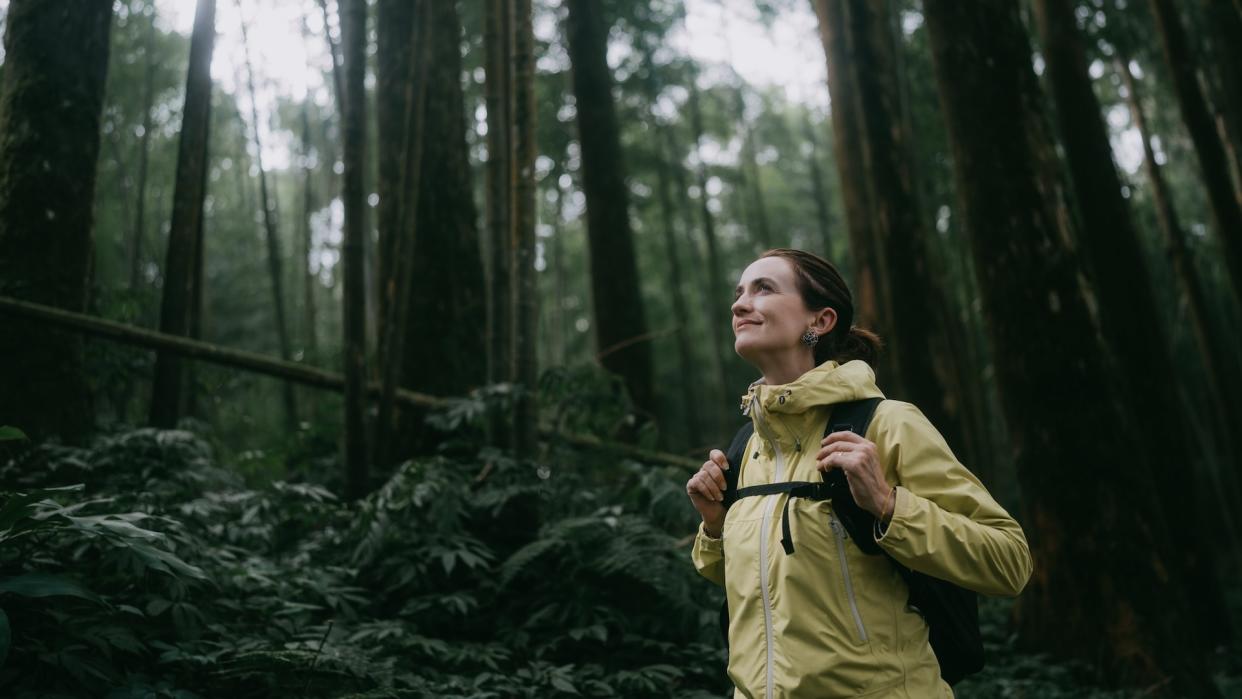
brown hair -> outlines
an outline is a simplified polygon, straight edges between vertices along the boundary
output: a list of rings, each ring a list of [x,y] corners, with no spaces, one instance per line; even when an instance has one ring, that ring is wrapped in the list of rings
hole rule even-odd
[[[830,360],[845,361],[860,359],[874,367],[879,353],[883,346],[881,339],[872,331],[853,325],[854,311],[851,292],[836,267],[826,260],[810,252],[788,248],[775,248],[764,252],[759,258],[778,257],[788,260],[794,269],[797,287],[806,306],[814,312],[828,307],[836,311],[838,319],[836,325],[814,346],[814,362],[818,365]]]

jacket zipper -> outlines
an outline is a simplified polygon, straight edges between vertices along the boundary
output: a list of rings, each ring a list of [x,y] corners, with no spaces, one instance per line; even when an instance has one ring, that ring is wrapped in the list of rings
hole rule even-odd
[[[830,526],[836,536],[838,556],[847,596],[851,611],[861,643],[868,640],[856,599],[848,566],[845,548],[845,542],[847,535],[843,526],[836,517],[835,513],[829,512]]]
[[[766,655],[766,675],[765,698],[770,699],[774,694],[774,676],[773,661],[774,657],[772,611],[768,588],[768,548],[767,544],[772,515],[778,495],[766,495],[767,502],[764,510],[759,541],[759,561],[761,596],[764,614]],[[776,440],[770,440],[775,452],[776,462],[773,482],[780,482],[782,474],[782,457]],[[755,414],[760,425],[769,427],[762,419],[761,410]]]

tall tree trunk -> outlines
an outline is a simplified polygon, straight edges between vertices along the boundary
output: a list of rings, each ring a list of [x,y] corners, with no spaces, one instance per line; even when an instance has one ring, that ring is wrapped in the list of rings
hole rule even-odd
[[[487,324],[487,382],[491,384],[515,381],[509,359],[515,325],[512,315],[512,266],[509,243],[512,190],[509,185],[512,169],[511,128],[512,65],[510,60],[512,31],[508,0],[484,0],[486,84],[485,89],[487,132],[486,199],[486,220],[490,265]],[[512,442],[514,426],[509,422],[511,416],[498,411],[492,417],[490,428],[493,445],[508,445]]]
[[[410,255],[398,251],[397,260],[409,266],[409,275],[397,274],[408,293],[398,288],[397,299],[403,305],[392,329],[424,333],[421,341],[392,346],[389,357],[402,363],[399,384],[434,395],[460,395],[486,380],[481,362],[486,350],[485,338],[475,323],[485,322],[484,282],[465,133],[466,123],[461,77],[461,25],[454,0],[425,0],[426,32],[411,46],[423,75],[415,80],[416,93],[423,92],[423,100],[413,99],[403,141],[406,166],[410,170],[398,237]],[[424,422],[425,410],[410,410],[391,456],[399,457],[426,452],[434,448],[435,435]]]
[[[516,397],[514,417],[516,454],[520,457],[532,457],[537,444],[537,401],[535,392],[538,384],[537,348],[538,290],[535,262],[536,248],[535,113],[535,93],[534,88],[535,58],[531,0],[513,0],[513,44],[512,61],[513,83],[513,221],[512,250],[514,287],[512,316],[516,324],[511,352],[513,364],[512,374],[524,390]]]
[[[343,119],[344,163],[343,199],[345,214],[343,254],[344,274],[344,296],[343,303],[345,398],[345,477],[347,498],[354,499],[364,496],[369,487],[369,468],[365,436],[366,332],[365,250],[364,239],[367,235],[365,189],[366,113],[366,94],[365,89],[367,0],[340,0],[343,53],[343,83],[345,100],[341,107]]]
[[[300,227],[302,246],[302,254],[299,262],[303,283],[304,342],[306,347],[306,358],[308,363],[314,363],[318,356],[318,349],[315,289],[318,283],[310,261],[313,248],[311,218],[316,209],[314,182],[315,167],[312,161],[312,143],[308,105],[309,97],[301,106],[301,152],[303,173],[302,212]]]
[[[1197,452],[1189,416],[1179,410],[1151,410],[1150,405],[1179,406],[1176,384],[1169,376],[1152,371],[1152,367],[1174,367],[1168,334],[1160,324],[1151,322],[1151,311],[1159,306],[1145,263],[1141,244],[1112,157],[1112,150],[1088,71],[1088,64],[1072,0],[1036,0],[1035,11],[1044,49],[1049,84],[1056,102],[1055,112],[1083,226],[1077,239],[1090,263],[1104,335],[1117,359],[1131,395],[1126,406],[1139,423],[1149,454],[1171,449],[1184,455]],[[1173,537],[1182,544],[1174,548],[1176,570],[1186,580],[1199,581],[1190,600],[1203,633],[1222,634],[1212,640],[1222,642],[1228,637],[1227,624],[1218,623],[1224,603],[1208,538],[1201,536],[1197,482],[1199,475],[1189,468],[1153,470]]]
[[[146,194],[154,95],[155,67],[155,19],[154,8],[151,6],[148,19],[149,25],[146,29],[143,54],[145,63],[143,93],[143,116],[136,189],[136,203],[130,251],[130,272],[129,289],[131,293],[137,291],[140,280],[145,227]]]
[[[1237,396],[1236,385],[1230,381],[1229,366],[1237,361],[1226,348],[1218,328],[1213,327],[1207,296],[1190,252],[1185,244],[1186,236],[1180,224],[1168,185],[1156,160],[1152,144],[1152,135],[1142,106],[1137,84],[1129,70],[1129,60],[1125,47],[1118,46],[1118,68],[1126,87],[1126,97],[1134,125],[1139,130],[1144,150],[1144,169],[1151,186],[1157,223],[1163,238],[1166,252],[1178,283],[1178,290],[1186,297],[1191,324],[1191,333],[1197,346],[1207,380],[1207,413],[1212,418],[1204,421],[1215,426],[1214,433],[1236,460],[1242,450],[1234,430],[1242,421],[1236,401],[1225,396]],[[1223,474],[1234,474],[1233,468],[1218,468],[1209,470],[1215,480],[1213,491],[1218,501],[1212,512],[1223,521],[1228,540],[1237,543],[1239,536],[1239,524],[1234,516],[1232,503],[1237,493],[1236,478],[1229,479],[1234,485],[1226,485]],[[1191,416],[1197,420],[1202,414]]]
[[[654,406],[652,351],[638,274],[628,209],[629,197],[620,142],[620,131],[612,95],[613,77],[606,58],[608,30],[601,5],[591,0],[565,0],[568,9],[567,34],[577,112],[577,124],[582,156],[582,178],[586,200],[595,329],[601,364],[622,377],[638,412],[651,417]]]
[[[696,183],[699,193],[697,210],[700,218],[707,255],[708,284],[704,286],[704,298],[703,313],[709,330],[708,335],[712,344],[711,355],[719,396],[717,401],[717,437],[725,439],[735,427],[736,418],[730,401],[726,357],[732,355],[732,338],[725,337],[725,328],[728,321],[731,296],[723,272],[724,268],[715,227],[715,220],[709,206],[706,165],[702,157],[702,143],[704,136],[704,126],[697,81],[697,73],[692,64],[690,73],[687,78],[688,102],[691,123]],[[683,183],[680,187],[686,208],[690,207],[688,188]]]
[[[1032,69],[1030,45],[1016,3],[952,0],[925,0],[924,9],[938,88],[952,148],[955,178],[980,280],[987,327],[997,356],[996,371],[1004,411],[1010,429],[1037,569],[1018,606],[1020,632],[1024,641],[1061,656],[1096,658],[1101,670],[1114,682],[1154,687],[1183,696],[1217,696],[1196,641],[1200,638],[1184,609],[1189,593],[1163,565],[1172,555],[1148,459],[1134,428],[1114,400],[1121,390],[1106,360],[1079,280],[1080,272],[1054,191],[1048,189],[1045,174],[1056,156],[1054,143],[1044,127],[1038,83]],[[1066,635],[1065,627],[1097,629],[1095,636]]]
[[[1210,70],[1206,71],[1213,79],[1216,108],[1216,120],[1238,198],[1242,202],[1242,12],[1219,0],[1200,0],[1210,34]]]
[[[864,181],[855,184],[868,189],[869,218],[881,264],[888,302],[889,355],[902,391],[925,411],[955,450],[966,452],[967,442],[963,416],[965,395],[949,335],[958,329],[944,324],[948,316],[940,311],[950,302],[937,280],[916,187],[909,128],[901,109],[901,89],[887,1],[844,0],[843,25],[838,31],[845,35],[849,61],[836,71],[850,73],[848,80],[856,90]],[[837,142],[838,152],[850,146]]]
[[[751,223],[753,229],[752,234],[763,250],[772,249],[773,243],[760,178],[760,167],[758,162],[755,132],[745,113],[744,83],[735,72],[734,78],[739,82],[732,94],[735,120],[742,130],[742,162],[739,173],[743,179],[743,185],[750,199],[750,207],[753,217]]]
[[[655,168],[657,176],[657,190],[669,276],[667,285],[672,298],[674,314],[678,322],[676,338],[681,376],[683,411],[689,444],[696,447],[702,443],[699,428],[698,406],[701,401],[696,395],[693,378],[697,374],[691,345],[690,324],[692,317],[684,293],[686,278],[683,273],[676,239],[675,208],[670,190],[671,185],[669,155],[665,147],[669,139],[660,138],[654,145]],[[644,45],[640,47],[642,53],[643,85],[648,107],[648,114],[655,129],[662,133],[670,127],[660,122],[653,109],[658,100],[660,91],[650,47]]]
[[[86,307],[92,253],[93,205],[112,12],[111,0],[12,0],[8,8],[3,72],[0,85],[0,294],[78,312]],[[80,337],[20,321],[6,321],[0,335],[0,423],[18,426],[35,440],[57,435],[71,442],[82,441],[91,429],[93,417]]]
[[[1218,135],[1196,75],[1196,67],[1176,5],[1172,0],[1149,0],[1183,118],[1195,147],[1228,273],[1235,296],[1236,309],[1242,313],[1242,208],[1231,182],[1224,146]]]
[[[376,5],[376,92],[384,98],[376,100],[376,124],[380,146],[377,150],[377,192],[379,199],[376,211],[381,256],[379,273],[381,317],[386,317],[389,300],[395,297],[395,252],[403,199],[409,193],[402,191],[405,154],[401,146],[405,137],[405,124],[409,107],[404,98],[414,79],[413,70],[416,64],[411,54],[414,18],[419,4],[408,0],[377,0]]]
[[[198,0],[192,35],[174,189],[172,214],[164,272],[164,282],[159,331],[169,334],[186,335],[189,329],[190,310],[193,299],[195,244],[206,188],[205,168],[212,89],[210,70],[215,36],[216,0]],[[161,351],[156,357],[150,415],[151,425],[164,428],[174,428],[181,414],[183,372],[181,359]]]
[[[251,112],[251,124],[256,161],[259,176],[260,196],[267,251],[268,268],[271,286],[276,325],[275,329],[281,358],[291,362],[292,354],[285,304],[283,266],[283,258],[280,247],[274,202],[270,201],[266,170],[263,163],[262,143],[252,60],[250,56],[246,23],[244,15],[241,24],[241,33]],[[296,431],[298,422],[294,386],[285,382],[282,387],[286,428],[291,434]],[[236,0],[240,15],[242,7],[241,0]]]
[[[856,81],[849,67],[855,50],[850,44],[850,35],[844,31],[847,25],[846,0],[813,0],[821,40],[826,56],[835,148],[834,153],[838,172],[850,246],[853,277],[851,287],[854,293],[855,321],[857,325],[875,330],[884,338],[891,337],[891,315],[884,272],[875,229],[868,213],[871,209],[870,195],[866,182],[862,114]],[[888,393],[899,394],[900,378],[892,354],[886,352],[881,354],[876,370],[878,379]]]
[[[830,260],[833,254],[831,235],[831,226],[828,205],[828,191],[820,164],[820,143],[812,120],[808,111],[804,124],[804,135],[811,147],[811,151],[808,155],[808,169],[810,177],[811,195],[815,203],[817,228],[820,234],[823,257]]]

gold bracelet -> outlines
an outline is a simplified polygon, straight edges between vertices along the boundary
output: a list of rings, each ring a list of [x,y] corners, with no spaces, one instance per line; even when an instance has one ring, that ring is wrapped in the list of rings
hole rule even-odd
[[[894,503],[894,510],[895,508],[895,500],[896,486],[893,486],[886,498],[882,506],[880,516],[881,521],[885,520],[885,514],[887,511],[889,499],[892,498]],[[892,513],[890,513],[887,519],[891,521]]]

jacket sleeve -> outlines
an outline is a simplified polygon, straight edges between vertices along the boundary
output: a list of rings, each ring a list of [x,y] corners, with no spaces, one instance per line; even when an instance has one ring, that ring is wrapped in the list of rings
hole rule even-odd
[[[722,545],[722,540],[708,537],[704,531],[703,524],[700,523],[691,554],[694,565],[700,574],[718,585],[724,586],[724,563]]]
[[[897,561],[916,571],[943,579],[983,594],[1017,596],[1030,578],[1033,566],[1026,538],[1019,524],[995,500],[978,479],[955,458],[944,439],[917,407],[900,401],[886,401],[888,410],[877,411],[873,424],[876,444],[887,478],[897,486],[893,517],[882,535],[875,540]]]

